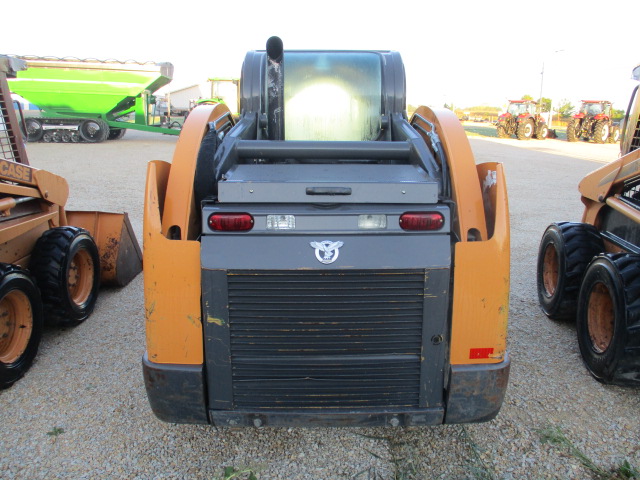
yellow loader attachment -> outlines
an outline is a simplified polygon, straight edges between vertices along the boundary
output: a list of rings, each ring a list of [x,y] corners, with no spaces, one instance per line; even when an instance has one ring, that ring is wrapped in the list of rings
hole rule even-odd
[[[142,269],[142,253],[133,230],[127,213],[120,213],[89,211],[66,211],[67,221],[71,225],[83,228],[89,232],[96,242],[100,257],[101,285],[126,286]]]

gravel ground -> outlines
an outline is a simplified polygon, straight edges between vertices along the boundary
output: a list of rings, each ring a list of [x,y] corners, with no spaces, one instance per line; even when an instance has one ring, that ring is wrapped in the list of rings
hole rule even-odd
[[[586,173],[617,156],[618,145],[572,144],[555,140],[525,142],[474,137],[470,140],[478,161],[499,161],[505,164],[510,198],[512,238],[512,281],[509,340],[512,363],[510,383],[500,416],[488,423],[420,428],[372,428],[314,429],[293,428],[233,429],[165,424],[156,419],[148,406],[139,363],[144,349],[144,323],[142,275],[125,288],[103,290],[92,318],[73,330],[46,329],[36,362],[26,376],[9,390],[0,392],[0,479],[88,478],[95,479],[222,479],[225,466],[256,468],[260,479],[456,479],[479,478],[511,479],[534,478],[582,479],[594,477],[568,449],[542,441],[541,430],[558,427],[571,442],[605,471],[617,467],[625,459],[640,470],[640,390],[600,385],[589,376],[581,362],[573,325],[548,321],[538,308],[535,287],[535,266],[538,243],[546,225],[557,220],[579,220],[582,210],[576,185]],[[170,160],[177,137],[130,131],[122,140],[100,144],[29,144],[28,149],[32,165],[63,175],[69,181],[71,193],[68,208],[128,211],[139,241],[142,237],[142,210],[146,163],[153,159]]]

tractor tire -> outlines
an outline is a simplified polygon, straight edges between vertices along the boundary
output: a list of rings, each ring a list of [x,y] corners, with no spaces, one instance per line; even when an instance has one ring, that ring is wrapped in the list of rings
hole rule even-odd
[[[534,137],[539,140],[545,140],[547,137],[549,132],[548,127],[546,124],[542,124],[538,126],[536,133]]]
[[[517,126],[516,135],[519,140],[528,140],[532,138],[534,130],[533,120],[530,119],[521,123]]]
[[[113,128],[109,127],[109,133],[107,139],[108,140],[117,140],[122,139],[125,134],[127,129],[123,128]]]
[[[603,144],[607,142],[608,138],[609,138],[610,128],[609,124],[605,121],[600,121],[596,122],[594,129],[593,138],[594,142],[599,144]]]
[[[37,142],[41,140],[44,135],[44,131],[42,123],[39,119],[33,118],[26,118],[25,121],[27,142]]]
[[[31,366],[36,356],[42,333],[43,325],[43,309],[40,294],[35,284],[29,275],[17,266],[6,264],[0,264],[0,315],[2,319],[0,326],[0,390],[8,388],[23,376]]]
[[[608,143],[617,143],[620,139],[621,134],[619,126],[616,125],[611,127],[611,131],[610,135],[608,139]]]
[[[568,122],[566,133],[568,143],[569,142],[575,142],[579,140],[579,136],[580,122],[573,119]]]
[[[539,303],[544,313],[552,320],[570,320],[575,318],[578,295],[583,275],[593,257],[604,251],[603,241],[596,228],[591,225],[580,223],[561,222],[550,225],[544,233],[540,243],[537,264],[537,287]]]
[[[100,277],[100,260],[97,247],[93,239],[87,231],[80,228],[67,226],[51,229],[43,233],[34,247],[30,264],[30,268],[40,289],[45,310],[45,322],[50,325],[75,326],[87,319],[94,309],[97,300]]]
[[[100,143],[107,139],[109,135],[109,128],[106,122],[100,119],[88,119],[81,121],[79,127],[79,132],[80,136],[85,142],[94,143]]]
[[[500,138],[508,138],[509,136],[506,129],[503,125],[498,125],[497,128],[497,137]]]
[[[623,253],[619,254],[603,254],[596,257],[589,266],[585,274],[580,291],[576,329],[580,351],[585,365],[593,377],[602,383],[622,385],[640,385],[640,255]]]

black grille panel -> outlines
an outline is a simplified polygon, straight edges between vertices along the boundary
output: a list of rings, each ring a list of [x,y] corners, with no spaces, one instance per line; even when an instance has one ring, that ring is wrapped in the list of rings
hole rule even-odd
[[[419,393],[425,270],[406,271],[362,271],[228,272],[230,338],[231,346],[234,405],[238,408],[372,407],[418,406]]]
[[[640,148],[640,118],[638,118],[632,139],[630,144],[630,148],[629,150],[630,152]]]
[[[640,181],[634,179],[630,182],[627,182],[624,187],[622,194],[622,198],[633,204],[636,208],[640,207]]]

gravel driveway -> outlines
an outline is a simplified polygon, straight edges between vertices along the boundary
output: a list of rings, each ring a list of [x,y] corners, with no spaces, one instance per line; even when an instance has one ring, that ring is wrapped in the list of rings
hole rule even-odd
[[[46,329],[37,359],[25,378],[8,390],[0,392],[0,479],[88,478],[99,479],[223,478],[224,467],[257,469],[259,479],[445,479],[488,478],[502,479],[543,478],[574,479],[595,478],[567,448],[542,441],[542,432],[556,429],[605,471],[620,465],[624,459],[640,470],[640,390],[601,385],[590,377],[580,361],[574,325],[547,321],[536,303],[535,264],[539,239],[548,223],[559,220],[579,220],[582,212],[576,185],[586,173],[617,156],[618,145],[572,144],[557,140],[525,142],[471,137],[471,142],[478,161],[499,161],[505,163],[512,220],[512,280],[509,340],[512,363],[510,383],[502,410],[496,419],[485,424],[393,429],[381,428],[306,429],[298,428],[230,429],[165,424],[156,419],[148,406],[140,366],[144,345],[144,323],[142,275],[124,289],[103,289],[93,317],[73,330]],[[146,163],[153,159],[170,160],[177,137],[130,131],[122,140],[95,144],[28,144],[31,165],[65,176],[70,184],[69,209],[128,211],[140,242],[142,238],[142,210]]]

